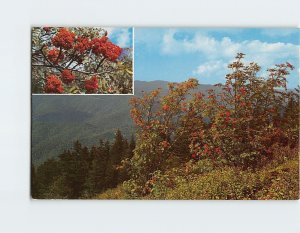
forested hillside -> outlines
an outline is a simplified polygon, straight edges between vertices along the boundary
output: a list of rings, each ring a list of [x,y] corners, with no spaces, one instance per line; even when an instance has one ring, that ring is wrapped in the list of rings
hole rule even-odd
[[[123,137],[122,133],[118,130],[115,133],[114,139],[111,143],[107,141],[99,140],[99,143],[89,148],[78,141],[74,142],[73,147],[59,154],[58,158],[54,159],[49,159],[37,168],[32,165],[31,171],[32,193],[32,198],[43,199],[64,199],[93,198],[96,194],[104,191],[109,188],[114,188],[118,184],[129,178],[127,173],[118,169],[122,160],[131,159],[133,155],[133,151],[135,147],[135,141],[133,137],[129,141]]]

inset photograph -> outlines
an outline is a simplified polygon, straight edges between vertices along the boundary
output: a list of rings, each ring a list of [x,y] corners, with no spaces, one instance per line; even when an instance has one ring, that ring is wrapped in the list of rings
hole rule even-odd
[[[32,27],[32,34],[31,59],[32,94],[124,94],[133,94],[133,28],[88,27]]]

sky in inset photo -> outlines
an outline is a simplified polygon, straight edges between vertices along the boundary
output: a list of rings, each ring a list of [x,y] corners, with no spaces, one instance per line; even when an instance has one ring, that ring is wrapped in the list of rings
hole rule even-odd
[[[127,28],[121,28],[101,27],[104,29],[108,32],[108,35],[111,41],[122,48],[132,48],[133,43],[132,32],[133,29],[131,27]]]

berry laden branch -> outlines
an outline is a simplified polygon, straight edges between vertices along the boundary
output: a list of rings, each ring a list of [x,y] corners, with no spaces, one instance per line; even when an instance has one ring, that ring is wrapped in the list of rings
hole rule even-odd
[[[33,70],[32,75],[32,89],[34,93],[74,93],[78,94],[83,93],[127,93],[132,92],[132,60],[131,53],[128,53],[110,40],[105,30],[100,28],[92,28],[74,27],[70,28],[58,27],[44,27],[42,28],[33,28],[32,37],[32,66]]]

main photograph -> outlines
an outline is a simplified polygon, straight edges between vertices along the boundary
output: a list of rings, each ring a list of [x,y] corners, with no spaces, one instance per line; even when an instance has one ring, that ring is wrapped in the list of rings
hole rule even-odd
[[[31,195],[35,199],[109,199],[170,200],[299,200],[299,30],[291,28],[134,28],[134,95],[111,95],[107,96],[87,95],[32,95]],[[118,34],[118,38],[126,39],[126,35]]]

